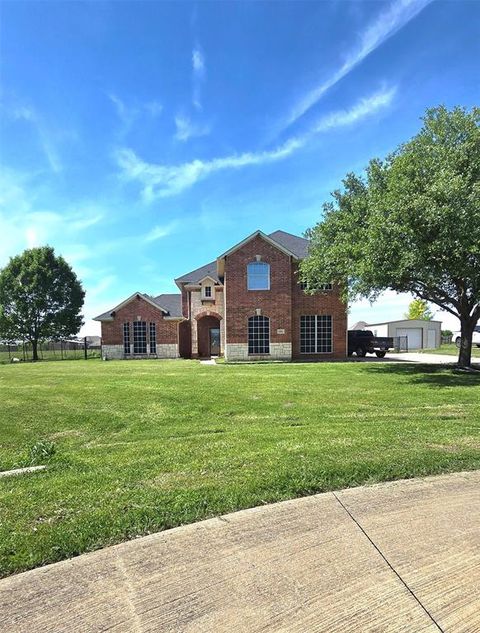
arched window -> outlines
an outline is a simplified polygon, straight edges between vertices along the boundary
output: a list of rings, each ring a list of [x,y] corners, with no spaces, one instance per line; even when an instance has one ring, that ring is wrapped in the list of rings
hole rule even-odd
[[[267,262],[255,261],[257,262],[252,262],[247,265],[247,290],[270,290],[270,266]]]
[[[253,316],[248,318],[248,354],[270,354],[270,329],[269,318],[264,316]]]

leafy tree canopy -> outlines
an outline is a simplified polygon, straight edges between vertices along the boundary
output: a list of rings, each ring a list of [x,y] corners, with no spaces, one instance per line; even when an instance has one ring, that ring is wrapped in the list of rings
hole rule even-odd
[[[0,271],[0,336],[7,340],[24,340],[32,343],[34,361],[37,359],[37,342],[43,339],[68,337],[76,334],[83,323],[81,312],[85,294],[79,281],[69,264],[61,257],[56,256],[51,246],[25,250],[21,255],[13,257],[4,269]]]
[[[429,307],[428,303],[422,299],[414,299],[409,305],[408,312],[404,315],[406,319],[413,320],[422,320],[431,321],[433,318],[433,314]]]
[[[420,132],[383,160],[372,159],[364,175],[348,174],[343,182],[343,188],[333,192],[333,200],[325,204],[323,220],[306,233],[311,241],[310,256],[302,263],[301,274],[312,290],[327,278],[343,284],[346,299],[364,297],[375,300],[384,289],[412,293],[415,297],[434,304],[458,317],[462,328],[462,343],[459,360],[461,365],[470,365],[472,331],[480,316],[480,108],[474,108],[469,112],[459,106],[450,111],[442,106],[427,111]]]

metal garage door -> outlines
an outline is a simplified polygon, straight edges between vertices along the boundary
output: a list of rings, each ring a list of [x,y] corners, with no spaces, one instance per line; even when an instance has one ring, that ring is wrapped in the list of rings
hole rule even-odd
[[[404,336],[408,337],[408,350],[422,349],[422,328],[396,328],[396,336]]]

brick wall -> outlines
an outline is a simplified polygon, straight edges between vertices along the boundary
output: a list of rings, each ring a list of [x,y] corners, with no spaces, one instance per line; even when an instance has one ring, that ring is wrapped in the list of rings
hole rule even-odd
[[[292,328],[294,334],[292,340],[292,353],[294,358],[303,359],[311,359],[346,358],[346,343],[347,315],[346,306],[341,299],[339,288],[334,286],[332,290],[319,293],[315,295],[308,295],[299,287],[297,271],[298,267],[295,263],[292,267]],[[333,352],[329,354],[300,354],[300,319],[301,315],[332,315],[333,342]]]
[[[256,315],[256,309],[261,309],[263,315],[270,318],[270,337],[271,343],[291,343],[292,332],[291,327],[291,289],[292,279],[290,257],[268,243],[260,237],[256,237],[249,242],[226,257],[225,266],[226,320],[226,328],[227,344],[247,343],[248,337],[248,317]],[[256,260],[256,255],[260,255],[262,260],[270,265],[270,291],[253,291],[247,290],[247,264]],[[285,333],[276,333],[280,329]]]
[[[113,321],[102,322],[101,326],[102,334],[102,344],[107,346],[114,345],[123,345],[123,323],[140,320],[147,322],[147,340],[149,343],[149,322],[156,322],[156,336],[158,344],[178,344],[177,335],[178,321],[165,321],[161,311],[150,304],[138,295],[137,297],[121,308],[117,311]],[[133,344],[133,333],[131,329],[130,336]]]
[[[305,294],[298,285],[297,263],[261,238],[258,236],[225,258],[225,273],[227,356],[239,360],[248,358],[248,351],[245,346],[248,340],[248,317],[255,315],[256,309],[260,309],[262,314],[270,318],[271,357],[306,359],[340,359],[346,357],[346,339],[347,319],[346,306],[342,301],[337,287],[313,296]],[[330,315],[332,319],[333,352],[328,354],[300,354],[300,319],[301,315]],[[261,260],[270,264],[270,291],[247,291],[247,264],[255,260],[257,255],[261,255]]]

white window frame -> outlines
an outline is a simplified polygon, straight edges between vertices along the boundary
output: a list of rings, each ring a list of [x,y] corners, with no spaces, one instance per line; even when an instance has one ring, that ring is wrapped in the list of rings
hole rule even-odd
[[[214,302],[215,300],[215,287],[213,282],[204,285],[202,282],[201,287],[201,300],[210,301]],[[208,296],[206,292],[207,288],[211,289],[210,290],[210,296],[209,294]]]
[[[299,324],[300,328],[299,337],[299,345],[300,353],[305,355],[314,354],[332,354],[334,349],[333,344],[333,334],[334,330],[333,317],[330,315],[301,315]],[[303,324],[302,319],[314,319],[313,323],[313,327],[314,339],[313,350],[305,351],[301,350],[304,345],[302,345],[302,326]],[[319,319],[330,319],[330,348],[326,350],[324,349],[319,351],[319,348],[323,347],[319,338]]]
[[[255,261],[247,264],[247,291],[266,291],[270,290],[270,264],[266,262],[260,261]],[[254,279],[258,279],[266,275],[267,281],[266,287],[257,288],[253,287],[250,287],[252,281],[253,284]],[[266,273],[258,273],[253,272],[254,267],[258,268],[262,268],[266,269]]]

